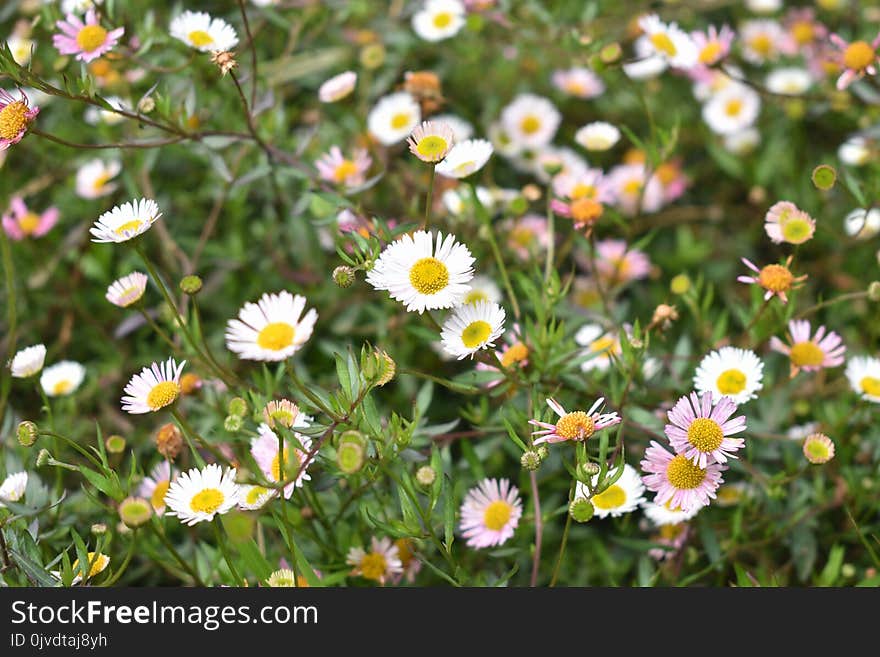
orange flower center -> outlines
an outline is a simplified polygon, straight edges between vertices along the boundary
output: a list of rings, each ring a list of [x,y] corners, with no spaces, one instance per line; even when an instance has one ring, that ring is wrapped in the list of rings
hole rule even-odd
[[[775,293],[787,291],[791,288],[794,278],[792,273],[784,265],[772,264],[762,268],[759,274],[759,284],[764,288]]]
[[[857,71],[865,70],[876,58],[875,50],[867,42],[861,41],[855,41],[848,46],[844,52],[843,58],[844,64],[847,68]]]
[[[95,50],[105,43],[107,36],[107,31],[99,25],[87,25],[79,31],[76,37],[76,43],[84,52],[91,52]]]
[[[8,104],[0,112],[0,138],[11,140],[16,138],[26,128],[28,121],[28,107],[24,101],[19,100]]]
[[[584,440],[589,438],[595,431],[595,424],[592,418],[583,411],[576,411],[565,415],[556,423],[556,433],[566,439],[571,440]]]

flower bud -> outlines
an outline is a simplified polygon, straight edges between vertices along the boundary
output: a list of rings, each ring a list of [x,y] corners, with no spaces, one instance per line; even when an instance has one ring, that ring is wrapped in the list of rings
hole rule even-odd
[[[118,510],[120,518],[125,525],[130,528],[134,528],[139,527],[147,523],[153,515],[153,509],[151,504],[148,500],[138,497],[127,497],[120,505]]]
[[[337,286],[344,289],[350,287],[356,280],[355,270],[351,267],[346,265],[340,265],[335,268],[332,273],[332,279]]]
[[[378,377],[376,381],[377,386],[383,386],[392,380],[396,373],[396,365],[394,360],[383,350],[376,350],[379,357],[379,370]]]
[[[107,437],[105,444],[107,451],[112,454],[119,454],[125,451],[126,441],[124,437],[120,435],[112,435]]]
[[[180,379],[180,385],[182,394],[186,395],[191,394],[202,386],[202,380],[198,375],[192,372],[187,372],[182,375]]]
[[[43,467],[47,465],[52,458],[50,452],[46,449],[41,449],[37,456],[36,461],[36,467]]]
[[[242,418],[237,415],[228,415],[224,421],[224,429],[228,432],[234,433],[240,431],[242,427],[243,423]]]
[[[691,282],[689,277],[685,274],[680,274],[671,279],[670,288],[673,294],[679,295],[683,295],[689,291],[691,287]]]
[[[430,487],[435,482],[437,474],[435,470],[430,466],[425,465],[420,467],[417,471],[415,476],[418,484],[425,488]]]
[[[104,535],[107,531],[107,525],[104,523],[93,523],[90,528],[91,533],[97,536]],[[90,552],[90,557],[89,561],[91,562],[93,559]]]
[[[348,442],[338,445],[336,456],[337,465],[342,472],[349,475],[359,472],[363,466],[365,461],[365,451],[363,446],[354,442]]]
[[[194,275],[189,275],[181,279],[179,286],[184,293],[191,296],[197,294],[202,288],[203,283],[201,277]]]
[[[580,479],[588,480],[599,473],[600,469],[600,465],[590,462],[577,465],[577,472]]]
[[[594,508],[591,502],[585,498],[577,498],[569,504],[569,514],[574,521],[581,523],[588,522],[593,516],[594,512]]]
[[[837,174],[835,169],[829,165],[823,164],[816,167],[813,171],[811,177],[813,183],[816,188],[825,191],[830,190],[835,184],[837,178]]]
[[[534,471],[539,468],[542,460],[538,452],[534,450],[528,450],[521,455],[520,463],[523,468],[530,471]]]
[[[549,456],[549,449],[546,444],[540,444],[536,449],[538,455],[542,462]]]
[[[183,445],[183,437],[181,431],[175,424],[168,423],[159,428],[155,438],[157,450],[162,456],[171,461],[173,461],[179,454]]]
[[[868,296],[870,300],[875,302],[880,301],[880,281],[872,281],[869,285],[867,290]]]
[[[137,111],[142,114],[148,114],[154,110],[156,106],[155,100],[151,96],[148,96],[141,98],[137,105]]]
[[[267,403],[263,410],[263,417],[266,423],[270,428],[274,429],[277,424],[289,428],[293,426],[299,414],[299,410],[296,404],[287,399],[283,399],[279,401],[273,400]]]
[[[18,425],[17,432],[17,438],[20,444],[25,447],[30,447],[36,442],[38,435],[38,427],[33,421],[23,421]]]
[[[600,58],[603,63],[608,64],[615,62],[622,56],[622,49],[619,43],[614,42],[603,47],[600,52]]]
[[[248,406],[246,400],[240,397],[235,397],[230,400],[227,408],[228,414],[240,417],[244,417],[248,411]]]

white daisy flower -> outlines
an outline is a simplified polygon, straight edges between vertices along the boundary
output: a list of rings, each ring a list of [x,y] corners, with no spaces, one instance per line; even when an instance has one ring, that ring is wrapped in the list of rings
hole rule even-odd
[[[102,553],[88,552],[87,554],[89,569],[86,580],[91,580],[106,569],[110,562],[110,557]],[[74,561],[71,567],[75,575],[71,582],[71,585],[79,584],[82,580],[82,575],[80,571],[80,565],[78,557]],[[61,579],[61,571],[49,571],[56,579]]]
[[[171,36],[202,52],[227,51],[235,47],[238,43],[238,38],[235,29],[222,19],[212,17],[206,12],[195,12],[187,10],[173,19],[169,29]]]
[[[318,91],[319,100],[323,103],[332,103],[343,99],[352,93],[356,85],[357,79],[357,73],[349,70],[327,79],[320,87]]]
[[[28,474],[25,470],[21,472],[14,473],[7,476],[0,486],[0,508],[5,507],[4,502],[18,502],[23,496],[26,489],[28,478]]]
[[[121,172],[121,163],[116,160],[105,162],[99,159],[95,159],[84,164],[78,169],[76,177],[76,192],[81,198],[94,199],[112,194],[117,188],[117,184],[109,182]]]
[[[581,67],[573,67],[569,69],[556,70],[551,77],[555,86],[565,94],[582,99],[590,99],[601,95],[605,90],[605,85],[601,78],[589,69]]]
[[[163,515],[166,509],[165,496],[169,488],[174,477],[170,463],[166,460],[159,463],[154,467],[149,476],[144,478],[139,487],[138,492],[139,496],[150,501],[151,506],[157,515]]]
[[[432,121],[444,123],[449,126],[453,133],[454,142],[458,143],[471,138],[474,132],[473,125],[458,115],[452,114],[440,114],[432,117]]]
[[[298,432],[293,432],[299,447],[287,439],[279,440],[279,436],[264,422],[258,428],[258,436],[251,440],[250,450],[254,460],[267,480],[277,483],[296,478],[284,487],[284,498],[289,499],[296,488],[303,486],[304,481],[312,480],[307,470],[314,460],[316,455],[308,456],[312,446],[312,438]],[[293,429],[310,427],[311,418],[299,413],[292,424]],[[279,446],[282,446],[282,453],[279,458]]]
[[[880,233],[880,209],[871,207],[870,209],[858,208],[851,211],[844,219],[844,229],[847,235],[861,239],[868,239],[873,237]]]
[[[285,360],[301,349],[311,336],[318,316],[316,309],[311,309],[303,315],[307,299],[284,290],[276,294],[264,293],[257,303],[247,302],[240,311],[237,319],[228,320],[226,334],[226,346],[242,359],[260,361],[280,361]]]
[[[387,578],[403,573],[403,567],[399,555],[398,547],[387,537],[380,539],[372,536],[370,552],[368,552],[361,547],[352,547],[347,554],[346,563],[353,566],[352,575],[358,575],[364,578],[384,584]]]
[[[398,92],[380,98],[367,117],[367,124],[369,132],[384,146],[391,146],[404,140],[409,136],[421,120],[421,112],[419,104],[412,95],[407,92]]]
[[[588,124],[580,128],[575,135],[575,142],[584,148],[589,151],[605,151],[611,149],[619,140],[621,136],[620,130],[615,126],[609,123],[600,121]]]
[[[228,468],[224,471],[218,464],[209,464],[200,470],[195,468],[178,476],[171,485],[165,497],[167,515],[178,517],[181,522],[191,526],[203,521],[212,521],[217,514],[224,514],[236,507],[240,497],[240,487],[235,482],[236,472],[235,468]]]
[[[38,373],[43,367],[46,354],[46,347],[42,344],[38,344],[19,350],[15,355],[10,363],[11,375],[15,378],[28,378]]]
[[[441,333],[442,342],[446,352],[455,356],[460,360],[482,349],[489,347],[494,347],[494,341],[502,335],[504,330],[505,312],[497,303],[481,300],[476,302],[464,304],[455,308],[451,316],[444,322]]]
[[[6,43],[12,55],[13,60],[21,66],[26,66],[30,63],[33,50],[36,42],[31,39],[23,37],[17,34],[13,34],[7,39]]]
[[[150,199],[143,198],[117,206],[101,215],[90,230],[93,237],[92,241],[99,243],[119,243],[127,241],[147,231],[162,214],[159,210],[157,203]]]
[[[433,120],[424,122],[416,128],[408,139],[409,151],[424,162],[434,163],[443,159],[453,146],[454,135],[450,126],[439,121]]]
[[[145,291],[148,280],[148,276],[140,272],[135,271],[114,281],[108,288],[105,297],[110,303],[119,307],[127,307],[135,303],[141,299]]]
[[[853,136],[840,145],[837,152],[838,157],[845,165],[857,167],[863,166],[872,160],[872,152],[870,143],[865,137],[857,136]]]
[[[436,173],[449,178],[464,178],[480,170],[486,163],[493,153],[493,147],[489,141],[481,139],[469,139],[454,145],[443,161],[437,164],[435,168]]]
[[[522,147],[537,148],[548,145],[553,139],[561,121],[561,116],[553,103],[549,99],[533,94],[528,93],[519,95],[501,111],[501,122],[504,130],[509,139]]]
[[[866,400],[875,403],[880,403],[880,359],[866,356],[858,356],[848,359],[845,374],[853,390]]]
[[[759,94],[747,86],[740,84],[733,84],[711,97],[709,101],[703,106],[702,115],[705,122],[714,133],[721,135],[727,135],[741,131],[753,125],[757,119],[761,108],[761,102]]]
[[[426,310],[450,308],[460,304],[470,290],[468,283],[473,277],[473,257],[466,246],[457,242],[453,235],[447,235],[445,240],[441,232],[437,232],[436,247],[432,234],[425,231],[418,231],[412,235],[405,235],[385,248],[366,277],[366,281],[376,289],[389,291],[391,297],[405,304],[407,310],[422,313]]]
[[[593,356],[581,364],[582,371],[590,371],[594,369],[605,371],[612,365],[613,359],[620,356],[622,349],[619,338],[616,333],[605,331],[599,324],[586,324],[579,329],[575,336],[575,342],[585,348],[581,354]]]
[[[786,431],[786,437],[793,441],[804,441],[806,437],[818,431],[820,427],[819,422],[810,422],[799,425],[794,425]]]
[[[85,376],[85,367],[75,361],[61,361],[44,369],[40,379],[41,386],[46,394],[51,397],[71,394],[79,388]]]
[[[783,7],[783,0],[746,0],[745,5],[752,12],[762,14],[771,14],[779,10]]]
[[[787,45],[790,41],[787,33],[780,23],[774,20],[759,19],[746,21],[739,27],[739,41],[743,57],[752,64],[760,65],[768,61],[777,60],[782,53],[789,54]]]
[[[240,493],[238,505],[241,510],[257,510],[263,507],[269,501],[277,496],[277,490],[272,489],[257,485],[244,485],[240,487]]]
[[[464,298],[462,303],[466,304],[470,304],[482,301],[487,301],[496,303],[500,303],[502,296],[501,290],[495,282],[490,278],[483,275],[474,277],[471,282],[471,290]]]
[[[798,67],[787,67],[775,69],[766,76],[765,85],[769,91],[777,94],[795,96],[801,95],[808,91],[812,83],[812,78],[810,74],[806,69]]]
[[[726,346],[705,356],[698,366],[693,380],[695,389],[698,393],[712,392],[713,403],[717,403],[723,396],[729,397],[737,404],[741,404],[757,397],[756,393],[762,389],[763,363],[753,351]]]
[[[449,213],[456,216],[462,215],[467,207],[472,203],[472,198],[470,190],[466,187],[458,187],[444,191],[441,198],[444,205]],[[495,198],[490,190],[482,186],[476,186],[476,191],[477,197],[481,204],[487,209],[491,209],[495,203]]]
[[[456,35],[464,25],[466,10],[464,5],[458,0],[427,0],[422,9],[414,14],[412,21],[413,29],[419,37],[427,41],[434,42],[446,39]]]
[[[591,500],[595,514],[598,518],[604,518],[608,516],[617,517],[635,510],[645,502],[644,493],[645,487],[637,470],[628,464],[624,464],[624,469],[618,480],[601,492],[590,497],[587,488],[582,482],[578,481],[576,487],[575,499],[582,498]],[[598,475],[594,475],[591,484],[594,489],[598,484]],[[609,473],[607,477],[613,477],[615,473]]]
[[[172,357],[162,364],[153,362],[150,367],[144,367],[139,374],[134,374],[124,389],[125,395],[121,398],[122,410],[132,414],[142,414],[157,411],[173,403],[178,397],[181,391],[179,382],[181,373],[186,361],[177,364]]]
[[[678,27],[676,23],[663,23],[656,14],[641,17],[638,22],[639,26],[643,31],[651,48],[650,55],[660,56],[667,60],[670,66],[682,69],[689,69],[696,65],[699,59],[699,50],[695,43],[689,35]]]
[[[668,504],[660,505],[652,502],[648,502],[643,504],[644,513],[653,524],[658,527],[669,525],[676,525],[692,518],[698,513],[701,507],[696,506],[692,509],[686,512],[681,510],[673,510],[669,508]]]
[[[634,48],[637,60],[625,63],[622,66],[624,73],[630,78],[636,80],[644,80],[656,78],[664,72],[668,67],[668,61],[666,57],[656,53],[654,47],[647,36],[640,36],[634,43]]]

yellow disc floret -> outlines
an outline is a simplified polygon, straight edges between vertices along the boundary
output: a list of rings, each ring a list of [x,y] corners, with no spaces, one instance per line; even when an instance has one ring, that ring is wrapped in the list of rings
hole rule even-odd
[[[445,264],[436,258],[430,257],[419,259],[412,267],[410,271],[410,281],[414,288],[421,294],[430,295],[434,294],[446,288],[449,282],[449,272]]]
[[[677,454],[669,463],[667,467],[667,479],[672,486],[678,489],[695,489],[704,481],[707,471],[694,464],[682,454]]]

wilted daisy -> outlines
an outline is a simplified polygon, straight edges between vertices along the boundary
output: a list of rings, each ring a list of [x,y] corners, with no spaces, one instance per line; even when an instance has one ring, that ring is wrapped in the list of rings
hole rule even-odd
[[[150,199],[143,198],[138,200],[127,202],[101,215],[90,230],[93,237],[92,241],[99,243],[119,243],[127,241],[146,232],[158,218],[162,215],[156,202]]]
[[[458,0],[426,0],[421,10],[415,13],[412,20],[413,29],[419,37],[427,41],[435,42],[449,38],[457,34],[465,24],[465,6]]]
[[[880,403],[880,359],[866,356],[858,356],[848,359],[845,374],[853,390],[866,400],[875,403]]]
[[[577,98],[588,99],[601,95],[605,90],[605,85],[599,76],[586,68],[580,67],[574,67],[569,69],[557,70],[552,74],[552,82],[558,89],[564,93]]]
[[[426,310],[449,308],[459,305],[471,288],[467,284],[473,277],[473,257],[467,247],[457,242],[453,235],[448,235],[444,238],[441,232],[437,232],[436,247],[432,234],[425,231],[418,231],[411,235],[405,235],[386,247],[366,277],[366,281],[376,289],[389,291],[391,297],[405,304],[407,310],[422,313]]]
[[[258,428],[258,436],[252,439],[250,447],[251,454],[266,479],[274,483],[291,482],[284,486],[284,498],[289,499],[297,487],[302,487],[303,482],[312,479],[306,470],[315,457],[307,458],[312,444],[311,438],[297,432],[295,434],[299,448],[286,438],[282,439],[264,422]],[[305,428],[309,426],[309,422],[305,415],[298,414],[293,427]]]
[[[711,499],[715,497],[717,488],[723,482],[722,473],[727,467],[718,463],[711,463],[702,469],[683,454],[673,455],[655,441],[651,441],[650,445],[645,452],[645,457],[640,466],[647,474],[642,477],[647,489],[657,493],[654,502],[659,505],[670,504],[672,509],[691,512],[709,504]]]
[[[578,480],[574,499],[582,498],[589,499],[593,506],[595,515],[600,518],[610,517],[617,517],[635,510],[645,501],[644,494],[645,488],[641,478],[635,468],[627,464],[624,464],[622,473],[616,481],[602,491],[590,496],[587,487]],[[598,474],[592,478],[591,485],[594,491],[598,483]],[[607,476],[611,479],[616,473],[609,472]]]
[[[448,125],[439,121],[425,121],[414,130],[407,141],[410,152],[423,161],[433,163],[442,160],[449,152],[453,145],[454,137],[452,130]]]
[[[110,557],[102,553],[92,552],[87,552],[88,566],[87,580],[91,580],[106,569],[110,562]],[[73,585],[79,584],[82,580],[82,576],[79,559],[77,557],[74,561],[71,567],[72,571],[75,575],[70,583]],[[50,571],[53,576],[60,580],[61,576],[60,571]]]
[[[840,51],[839,59],[844,71],[838,79],[836,85],[839,90],[846,89],[850,84],[866,75],[876,75],[877,71],[878,51],[880,44],[880,32],[871,43],[859,39],[848,43],[836,34],[830,34],[831,43]]]
[[[575,135],[575,142],[584,148],[589,151],[603,151],[608,150],[614,146],[619,140],[621,135],[620,130],[615,126],[609,123],[600,121],[588,124],[580,128]]]
[[[783,304],[788,303],[787,293],[796,288],[806,279],[807,275],[795,277],[789,268],[792,259],[790,255],[785,264],[770,264],[760,268],[746,258],[741,259],[743,263],[758,275],[743,275],[736,277],[739,282],[758,285],[765,289],[764,300],[770,299],[774,295],[778,296]]]
[[[108,287],[105,297],[112,304],[121,307],[127,307],[135,303],[141,299],[145,291],[148,280],[147,276],[140,272],[134,272],[115,281]]]
[[[689,35],[678,27],[676,23],[663,23],[656,14],[640,17],[638,24],[645,34],[652,50],[650,54],[660,56],[667,60],[670,66],[682,69],[689,69],[698,63],[699,53],[696,45]]]
[[[757,397],[755,393],[762,389],[763,363],[753,351],[727,346],[708,354],[701,360],[694,377],[694,389],[700,393],[712,392],[713,403],[718,403],[723,396],[731,398],[736,404],[741,404]]]
[[[370,552],[368,552],[361,547],[353,547],[349,550],[346,562],[353,567],[351,574],[356,575],[384,584],[387,579],[404,571],[400,560],[397,546],[387,536],[380,539],[372,536]]]
[[[324,103],[331,103],[336,102],[345,98],[352,93],[356,85],[357,79],[357,73],[351,71],[347,71],[330,78],[323,83],[319,88],[318,93],[319,100]]]
[[[546,98],[528,93],[518,95],[513,101],[504,108],[501,114],[501,122],[508,137],[514,142],[522,147],[539,148],[548,144],[553,140],[562,118],[560,114],[552,102]]]
[[[346,158],[338,146],[332,146],[330,151],[322,155],[315,164],[322,179],[333,183],[350,187],[356,187],[365,183],[365,175],[373,160],[365,149],[354,149],[351,158]]]
[[[815,232],[815,220],[807,213],[801,210],[793,203],[786,201],[781,201],[774,204],[768,211],[765,218],[765,230],[767,234],[774,243],[780,243],[801,244],[811,239]]]
[[[187,10],[173,19],[169,29],[171,36],[202,52],[227,51],[235,47],[238,43],[238,38],[234,28],[222,19],[212,17],[204,12],[195,12]]]
[[[57,222],[60,214],[58,209],[54,207],[49,208],[41,214],[36,213],[29,209],[20,196],[13,196],[10,202],[10,213],[2,215],[2,226],[7,235],[12,239],[17,241],[27,237],[38,238],[48,233]]]
[[[15,378],[27,378],[35,375],[43,368],[46,352],[46,347],[42,344],[38,344],[19,350],[14,356],[10,364],[11,375]]]
[[[703,107],[702,114],[703,119],[712,131],[720,135],[727,135],[739,132],[753,125],[757,119],[761,108],[760,95],[750,88],[742,84],[737,83],[728,86],[720,92],[712,96]]]
[[[575,342],[585,348],[580,354],[590,357],[579,365],[582,371],[590,371],[596,369],[600,371],[605,371],[612,365],[614,358],[619,357],[621,353],[621,346],[619,338],[616,332],[607,332],[598,324],[589,323],[581,327],[575,335]]]
[[[121,170],[121,163],[117,160],[105,161],[98,159],[89,161],[77,170],[76,181],[76,191],[79,196],[86,199],[93,199],[109,195],[116,190],[117,185],[109,182],[118,175]]]
[[[806,93],[812,84],[812,78],[809,72],[805,69],[797,67],[785,67],[773,70],[767,76],[765,83],[767,89],[776,94],[783,95],[797,96]]]
[[[4,507],[4,502],[18,502],[24,495],[27,486],[28,478],[28,473],[25,471],[9,474],[0,485],[0,508]]]
[[[630,248],[624,240],[600,240],[596,245],[596,257],[595,266],[597,275],[607,284],[614,285],[619,285],[644,278],[650,273],[650,261],[644,252],[634,248]]]
[[[486,163],[493,153],[493,147],[489,141],[481,139],[469,139],[455,144],[442,161],[436,165],[435,171],[442,176],[457,179],[464,178],[480,170]]]
[[[21,91],[21,97],[17,99],[4,89],[0,89],[0,151],[4,151],[13,145],[21,141],[29,125],[39,113],[39,107],[30,107],[28,99]]]
[[[844,219],[844,230],[847,235],[861,239],[868,239],[880,234],[880,209],[872,207],[868,209],[862,208],[857,208],[848,213]]]
[[[567,412],[559,403],[552,399],[547,399],[547,405],[561,418],[554,424],[548,423],[536,420],[529,420],[529,424],[539,427],[538,431],[533,432],[538,438],[534,440],[534,444],[563,442],[569,440],[580,441],[589,439],[595,432],[620,423],[622,419],[614,412],[601,414],[599,410],[604,402],[604,398],[598,398],[587,412],[579,411]]]
[[[495,340],[501,336],[504,330],[505,312],[497,303],[483,300],[472,303],[465,303],[457,307],[443,325],[441,335],[444,349],[447,353],[456,356],[459,360],[472,355],[483,348],[494,347]]]
[[[483,548],[501,545],[512,537],[522,514],[522,505],[517,487],[511,485],[507,479],[494,479],[486,478],[469,490],[465,497],[460,509],[461,521],[460,528],[468,546],[476,548]]]
[[[46,394],[51,397],[71,394],[77,390],[84,379],[86,370],[81,364],[73,361],[61,361],[44,369],[40,379],[40,384]]]
[[[712,407],[712,392],[704,392],[699,397],[695,391],[688,396],[682,396],[668,413],[669,424],[664,427],[665,434],[676,453],[683,455],[701,468],[706,468],[707,464],[713,462],[724,463],[729,458],[737,458],[732,454],[743,447],[746,442],[742,439],[729,437],[746,429],[746,416],[729,417],[737,410],[736,403],[729,397],[723,397]]]
[[[743,56],[746,60],[753,64],[760,65],[766,62],[778,59],[781,54],[795,54],[796,46],[781,25],[775,20],[760,19],[746,21],[739,27],[740,37],[739,41]]]
[[[179,518],[180,522],[191,526],[204,521],[212,521],[217,514],[223,515],[237,506],[241,488],[235,482],[236,472],[234,468],[223,469],[219,464],[210,464],[201,469],[194,468],[178,476],[171,484],[165,497],[167,515]]]
[[[154,467],[149,476],[144,478],[139,487],[138,491],[138,495],[150,501],[150,503],[157,515],[163,515],[166,507],[165,496],[168,491],[174,476],[170,463],[166,460],[163,460]]]
[[[62,33],[53,35],[53,44],[62,55],[75,55],[76,59],[87,63],[101,56],[113,48],[124,33],[124,27],[116,28],[109,31],[99,24],[95,10],[92,8],[87,11],[84,22],[74,14],[68,14],[65,20],[56,21],[56,26]]]
[[[386,146],[390,146],[406,139],[420,122],[421,118],[421,110],[419,104],[412,95],[407,92],[398,92],[380,98],[367,117],[368,130],[380,143]]]
[[[804,440],[803,449],[804,455],[811,464],[824,464],[831,460],[835,454],[835,447],[834,443],[827,435],[820,433],[812,433]]]
[[[157,411],[175,402],[181,392],[180,376],[186,361],[177,364],[172,357],[162,364],[154,362],[148,367],[144,367],[139,374],[134,374],[124,389],[125,395],[121,398],[122,410],[132,414],[142,414]]]
[[[243,359],[261,361],[280,361],[285,360],[301,349],[311,336],[318,316],[315,309],[311,309],[303,315],[306,303],[305,297],[285,291],[277,293],[264,293],[257,303],[246,302],[236,318],[228,321],[225,335],[227,348]]]
[[[791,362],[791,377],[795,376],[801,369],[809,372],[838,366],[844,362],[844,355],[846,348],[842,343],[841,337],[833,331],[826,334],[826,326],[820,326],[811,338],[811,323],[807,320],[791,320],[788,325],[788,344],[784,343],[776,336],[771,337],[770,344],[771,349],[788,356]]]
[[[694,517],[699,511],[701,507],[697,507],[688,511],[684,511],[680,509],[673,510],[668,503],[662,505],[651,502],[647,502],[643,504],[643,510],[646,516],[655,526],[659,527],[669,525],[676,525],[686,521]]]
[[[663,203],[663,188],[656,176],[648,176],[648,172],[643,164],[624,164],[613,167],[609,172],[607,178],[615,200],[615,204],[625,215],[634,215],[640,212],[652,213],[660,209]]]
[[[243,510],[257,510],[261,508],[272,499],[277,496],[277,490],[257,485],[243,485],[240,487],[239,504],[239,508]]]

